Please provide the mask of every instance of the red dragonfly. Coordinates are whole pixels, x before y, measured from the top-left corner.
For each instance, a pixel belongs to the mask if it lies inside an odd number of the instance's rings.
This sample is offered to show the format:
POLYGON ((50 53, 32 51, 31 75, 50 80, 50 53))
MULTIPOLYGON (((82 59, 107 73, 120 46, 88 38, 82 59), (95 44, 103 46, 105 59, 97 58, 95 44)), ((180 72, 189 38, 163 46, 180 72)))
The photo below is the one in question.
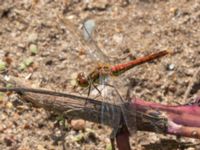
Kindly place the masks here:
MULTIPOLYGON (((100 95, 99 100, 109 102, 107 103, 121 104, 125 102, 125 98, 123 98, 120 94, 119 89, 124 87, 125 86, 123 82, 119 80, 115 81, 115 83, 111 84, 107 82, 109 76, 121 76, 127 71, 133 68, 134 67, 142 64, 162 57, 168 54, 169 52, 165 50, 161 51, 135 59, 125 63, 119 64, 112 66, 105 63, 111 62, 110 61, 110 60, 98 47, 95 43, 91 35, 93 33, 89 33, 87 27, 83 25, 84 30, 86 34, 89 38, 88 42, 89 41, 93 44, 92 47, 87 48, 88 52, 88 54, 92 56, 91 59, 92 57, 95 61, 99 61, 103 62, 91 71, 86 77, 85 73, 82 72, 77 75, 76 81, 78 86, 84 88, 88 88, 88 90, 87 95, 90 96, 91 88, 93 87, 98 91, 98 95, 100 95), (99 88, 98 85, 103 85, 103 88, 99 88), (109 89, 107 85, 109 85, 109 89)), ((120 111, 116 110, 113 110, 113 108, 106 108, 106 107, 102 105, 102 112, 101 119, 103 123, 105 121, 103 116, 105 112, 106 111, 111 113, 112 119, 111 121, 110 119, 110 124, 114 123, 113 124, 114 131, 113 134, 114 137, 119 127, 121 117, 118 117, 122 114, 127 126, 130 133, 134 133, 136 130, 136 128, 133 128, 133 122, 136 121, 135 114, 135 112, 127 112, 125 108, 121 105, 121 109, 120 111), (130 114, 133 118, 131 119, 127 119, 128 114, 130 118, 130 114)), ((71 23, 60 17, 59 17, 61 20, 74 35, 76 35, 76 39, 78 39, 86 45, 91 44, 83 39, 83 35, 78 32, 77 31, 71 23)))
POLYGON ((79 86, 84 87, 88 87, 95 83, 99 83, 100 78, 105 78, 110 75, 113 76, 118 76, 133 68, 134 67, 150 61, 157 59, 166 55, 170 53, 169 52, 165 50, 163 51, 161 51, 148 55, 145 56, 125 63, 119 64, 113 66, 105 65, 100 65, 96 68, 86 77, 84 73, 83 72, 78 74, 77 78, 77 82, 79 86))

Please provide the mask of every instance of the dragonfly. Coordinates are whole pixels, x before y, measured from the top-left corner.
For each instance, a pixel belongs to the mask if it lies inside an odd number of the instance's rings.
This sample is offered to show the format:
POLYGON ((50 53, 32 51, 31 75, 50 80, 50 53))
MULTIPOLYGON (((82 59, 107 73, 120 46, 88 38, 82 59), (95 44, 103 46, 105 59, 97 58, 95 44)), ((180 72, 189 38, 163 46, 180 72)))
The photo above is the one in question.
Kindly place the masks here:
MULTIPOLYGON (((159 51, 127 62, 114 65, 110 65, 110 59, 97 45, 92 36, 92 32, 90 33, 87 28, 83 22, 83 32, 87 35, 88 39, 83 39, 83 35, 78 31, 70 21, 66 21, 64 18, 60 17, 58 18, 66 25, 67 29, 71 31, 76 37, 76 39, 79 39, 84 45, 89 45, 89 47, 87 46, 87 54, 90 55, 94 62, 97 62, 97 65, 87 76, 85 72, 78 73, 76 80, 77 86, 84 89, 88 89, 87 96, 89 97, 91 94, 91 88, 95 88, 99 96, 98 100, 116 104, 121 104, 125 103, 127 98, 122 97, 118 89, 124 86, 123 81, 115 80, 113 84, 109 82, 111 77, 117 77, 121 76, 128 71, 137 66, 160 58, 170 53, 168 50, 159 51), (102 86, 99 90, 98 86, 102 86)), ((108 108, 102 105, 101 123, 105 121, 103 115, 107 112, 111 113, 112 118, 110 121, 113 126, 113 131, 111 136, 115 136, 119 127, 121 118, 118 116, 122 116, 126 123, 126 125, 130 133, 135 133, 137 127, 133 127, 133 124, 136 124, 136 120, 135 116, 136 112, 127 112, 124 105, 120 105, 120 110, 113 110, 113 108, 108 108), (126 119, 131 116, 132 116, 132 119, 126 119)))
POLYGON ((119 64, 112 66, 106 64, 104 65, 100 65, 96 68, 87 76, 86 77, 84 72, 79 73, 77 77, 77 82, 79 86, 84 87, 90 87, 92 84, 97 83, 99 84, 100 82, 100 78, 105 78, 109 76, 118 76, 135 67, 144 63, 146 63, 153 60, 160 58, 170 53, 166 50, 162 51, 161 51, 147 55, 131 61, 125 63, 119 64))
MULTIPOLYGON (((99 65, 99 67, 95 68, 94 71, 93 71, 87 75, 86 77, 84 72, 79 73, 77 77, 77 84, 82 87, 84 88, 88 88, 89 90, 88 95, 89 95, 91 87, 93 86, 99 91, 96 87, 95 83, 96 84, 105 84, 106 86, 105 82, 102 82, 102 78, 104 80, 109 76, 118 76, 124 73, 134 67, 150 61, 160 58, 168 54, 169 52, 165 50, 164 51, 160 51, 149 55, 144 56, 134 60, 130 61, 126 63, 118 64, 113 66, 105 65, 99 65)), ((124 117, 122 118, 124 118, 130 133, 134 133, 136 129, 136 127, 131 126, 133 123, 135 119, 136 118, 133 118, 135 116, 135 112, 131 112, 126 113, 126 108, 122 108, 122 110, 124 117), (131 117, 132 119, 131 123, 130 121, 130 117, 127 116, 133 116, 131 117), (128 123, 129 121, 130 123, 128 123), (130 126, 128 125, 130 124, 130 126)), ((117 96, 121 97, 120 98, 120 101, 123 102, 123 100, 117 90, 115 89, 115 92, 117 92, 117 96)), ((114 88, 116 87, 112 87, 114 88)), ((114 132, 113 134, 115 134, 114 132)))

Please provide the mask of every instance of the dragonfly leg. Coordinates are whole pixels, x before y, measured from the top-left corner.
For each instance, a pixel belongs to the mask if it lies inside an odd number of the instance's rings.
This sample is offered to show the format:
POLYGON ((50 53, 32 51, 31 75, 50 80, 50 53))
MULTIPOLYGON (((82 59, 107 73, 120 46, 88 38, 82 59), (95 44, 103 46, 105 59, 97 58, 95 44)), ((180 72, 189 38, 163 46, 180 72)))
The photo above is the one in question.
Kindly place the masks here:
MULTIPOLYGON (((88 98, 89 98, 91 90, 92 84, 92 82, 89 82, 88 90, 87 97, 88 98)), ((87 100, 85 103, 85 107, 87 104, 87 100)))
POLYGON ((121 102, 125 102, 124 101, 122 97, 116 87, 110 84, 106 83, 105 85, 110 87, 114 89, 119 97, 120 97, 121 102))
POLYGON ((126 95, 126 100, 128 100, 128 102, 131 102, 132 99, 136 97, 132 96, 131 97, 131 93, 130 95, 132 88, 133 88, 131 84, 128 84, 128 87, 126 95))
POLYGON ((89 84, 87 96, 87 99, 89 97, 91 90, 91 88, 92 84, 89 84))
MULTIPOLYGON (((90 82, 89 87, 88 85, 88 89, 87 98, 89 98, 92 86, 99 92, 99 95, 101 95, 101 92, 94 83, 90 82)), ((84 105, 85 107, 87 104, 87 100, 84 105)), ((97 98, 99 96, 94 97, 97 98)))
POLYGON ((97 86, 93 83, 92 82, 89 88, 88 93, 87 99, 89 97, 91 90, 92 85, 98 92, 100 94, 98 95, 93 98, 95 99, 99 97, 99 95, 101 95, 101 90, 99 90, 97 86))
MULTIPOLYGON (((98 91, 99 95, 101 95, 101 92, 94 83, 91 83, 88 88, 87 98, 89 98, 92 86, 98 91)), ((95 98, 96 98, 96 97, 95 96, 95 98)))
POLYGON ((99 93, 101 96, 101 92, 95 84, 92 84, 92 85, 99 93))
POLYGON ((115 128, 114 127, 111 133, 110 138, 110 139, 112 150, 115 150, 115 140, 117 133, 119 129, 119 127, 115 128))
POLYGON ((126 99, 129 101, 131 101, 130 90, 131 92, 131 87, 129 85, 126 95, 126 99))
POLYGON ((87 97, 89 97, 91 90, 92 86, 98 91, 101 96, 101 92, 97 87, 92 81, 89 82, 89 86, 88 89, 89 87, 87 97))

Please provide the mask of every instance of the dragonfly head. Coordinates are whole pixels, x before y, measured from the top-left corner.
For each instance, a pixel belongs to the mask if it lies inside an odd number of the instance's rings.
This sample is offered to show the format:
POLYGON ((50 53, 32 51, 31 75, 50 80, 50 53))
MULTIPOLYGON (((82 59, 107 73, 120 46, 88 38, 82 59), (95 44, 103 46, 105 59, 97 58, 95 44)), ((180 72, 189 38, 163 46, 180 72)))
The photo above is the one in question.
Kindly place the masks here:
POLYGON ((78 85, 82 87, 87 87, 89 84, 87 79, 84 73, 82 72, 78 74, 76 80, 78 85))

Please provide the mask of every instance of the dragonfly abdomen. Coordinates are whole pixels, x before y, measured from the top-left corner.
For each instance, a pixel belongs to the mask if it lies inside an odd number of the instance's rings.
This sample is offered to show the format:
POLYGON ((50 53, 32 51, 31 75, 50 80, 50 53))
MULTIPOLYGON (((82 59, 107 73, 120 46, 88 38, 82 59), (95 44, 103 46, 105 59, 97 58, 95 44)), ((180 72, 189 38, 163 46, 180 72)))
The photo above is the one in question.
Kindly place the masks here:
POLYGON ((166 51, 162 51, 155 53, 133 60, 126 63, 116 65, 112 67, 111 66, 111 71, 114 76, 116 76, 120 75, 126 71, 138 65, 151 61, 155 59, 157 59, 164 56, 168 54, 169 52, 165 50, 166 51))

